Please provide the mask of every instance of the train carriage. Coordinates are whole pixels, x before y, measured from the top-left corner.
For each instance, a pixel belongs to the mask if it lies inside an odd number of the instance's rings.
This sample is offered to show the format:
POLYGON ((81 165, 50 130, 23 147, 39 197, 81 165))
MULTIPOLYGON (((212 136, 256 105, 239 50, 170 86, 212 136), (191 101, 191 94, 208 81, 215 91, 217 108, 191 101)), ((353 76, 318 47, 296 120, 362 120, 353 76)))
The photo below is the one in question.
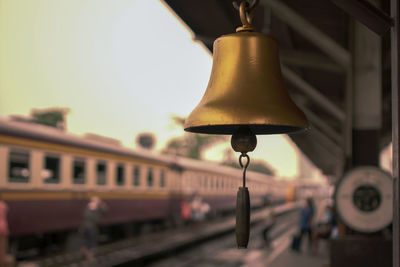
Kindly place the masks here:
MULTIPOLYGON (((0 188, 1 198, 5 200, 10 207, 9 218, 10 235, 16 240, 27 235, 38 235, 73 232, 80 226, 82 212, 91 196, 98 196, 108 205, 108 212, 101 222, 104 227, 134 223, 171 220, 175 222, 180 219, 182 201, 190 201, 196 194, 209 204, 214 214, 234 211, 236 203, 236 192, 242 181, 241 170, 202 161, 173 156, 156 154, 145 150, 134 150, 120 146, 69 134, 55 128, 23 122, 0 120, 0 188)), ((275 190, 286 190, 281 186, 277 187, 273 176, 248 171, 247 185, 251 193, 251 206, 262 206, 265 196, 275 194, 284 197, 285 194, 275 190)))

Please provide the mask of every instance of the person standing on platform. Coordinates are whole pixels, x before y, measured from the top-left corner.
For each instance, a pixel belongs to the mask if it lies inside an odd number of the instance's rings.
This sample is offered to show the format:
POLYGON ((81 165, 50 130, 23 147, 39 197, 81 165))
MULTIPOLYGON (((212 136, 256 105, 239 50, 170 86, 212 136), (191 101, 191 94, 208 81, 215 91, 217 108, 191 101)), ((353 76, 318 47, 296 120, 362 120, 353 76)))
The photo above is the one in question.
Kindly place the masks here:
POLYGON ((194 223, 200 223, 203 219, 204 218, 201 207, 202 207, 202 201, 200 197, 201 196, 195 195, 192 200, 190 204, 191 214, 191 218, 194 223))
POLYGON ((201 198, 199 195, 195 195, 193 199, 190 204, 191 213, 191 217, 192 221, 194 224, 199 226, 205 219, 207 213, 209 212, 210 208, 209 204, 205 203, 201 198))
POLYGON ((300 251, 301 246, 304 233, 308 235, 308 241, 309 247, 311 247, 312 241, 312 223, 313 217, 315 213, 314 203, 312 198, 308 198, 307 201, 306 206, 301 209, 300 213, 300 217, 299 226, 300 230, 298 235, 297 238, 296 236, 292 245, 292 249, 296 251, 300 251))
POLYGON ((6 264, 8 239, 9 232, 7 218, 8 209, 8 205, 4 201, 0 199, 0 266, 4 266, 6 264))
POLYGON ((80 231, 83 236, 84 242, 83 246, 82 251, 88 262, 92 262, 94 259, 94 250, 97 245, 98 239, 98 223, 103 214, 107 211, 107 205, 97 197, 92 197, 90 201, 85 209, 83 213, 82 219, 82 223, 80 231))

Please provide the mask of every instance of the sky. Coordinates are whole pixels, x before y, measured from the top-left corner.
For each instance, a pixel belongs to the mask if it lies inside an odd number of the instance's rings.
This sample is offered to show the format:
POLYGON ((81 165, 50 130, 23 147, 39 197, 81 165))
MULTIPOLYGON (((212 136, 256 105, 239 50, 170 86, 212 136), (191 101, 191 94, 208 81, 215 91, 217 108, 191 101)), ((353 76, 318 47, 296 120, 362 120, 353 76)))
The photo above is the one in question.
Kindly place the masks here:
MULTIPOLYGON (((11 114, 29 115, 32 108, 66 107, 70 109, 67 119, 67 131, 80 135, 90 132, 119 139, 125 146, 134 147, 136 135, 142 132, 153 132, 157 139, 157 150, 162 149, 170 138, 184 134, 183 130, 174 126, 170 119, 172 115, 187 116, 198 103, 205 91, 211 70, 212 56, 201 43, 193 41, 193 33, 169 9, 162 1, 152 0, 0 0, 0 117, 6 117, 11 114)), ((300 152, 286 136, 258 136, 258 145, 252 157, 267 160, 277 171, 279 176, 296 176, 298 160, 300 152)), ((222 157, 222 151, 230 147, 229 143, 213 147, 206 154, 206 158, 217 160, 222 157)))

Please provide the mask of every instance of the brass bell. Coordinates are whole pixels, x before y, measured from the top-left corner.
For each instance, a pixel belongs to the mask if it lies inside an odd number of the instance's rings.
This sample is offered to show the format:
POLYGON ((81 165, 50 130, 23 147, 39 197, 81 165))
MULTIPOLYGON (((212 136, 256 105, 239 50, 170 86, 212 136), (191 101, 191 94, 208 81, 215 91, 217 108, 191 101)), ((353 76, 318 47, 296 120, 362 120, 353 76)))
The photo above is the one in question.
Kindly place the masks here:
POLYGON ((277 42, 274 38, 260 33, 244 31, 219 37, 214 43, 213 65, 210 79, 205 94, 200 102, 185 121, 185 131, 208 134, 234 134, 239 127, 245 125, 249 127, 254 134, 268 134, 289 133, 298 131, 308 127, 308 122, 304 114, 294 103, 289 96, 281 74, 277 42))
POLYGON ((290 133, 308 128, 308 122, 304 114, 294 103, 289 96, 281 74, 277 41, 270 36, 254 32, 251 24, 252 16, 252 11, 259 0, 254 0, 251 7, 247 1, 243 1, 240 5, 240 18, 243 24, 235 33, 222 36, 215 40, 213 47, 213 65, 210 79, 205 94, 200 102, 185 121, 185 131, 208 134, 233 134, 242 126, 249 127, 252 134, 267 134, 290 133))
POLYGON ((259 0, 253 0, 252 5, 244 0, 240 5, 240 18, 243 24, 235 33, 219 37, 214 43, 213 66, 207 89, 202 99, 186 120, 184 125, 185 131, 207 134, 228 134, 232 135, 231 143, 232 147, 236 152, 240 152, 239 163, 243 170, 243 186, 239 188, 237 195, 236 218, 236 240, 239 248, 247 248, 250 230, 250 197, 246 182, 246 171, 251 159, 247 154, 255 149, 257 143, 256 134, 275 134, 296 132, 308 128, 308 121, 304 114, 292 101, 283 82, 280 66, 277 41, 270 36, 254 32, 251 24, 252 10, 259 0), (242 163, 245 158, 247 163, 242 163))

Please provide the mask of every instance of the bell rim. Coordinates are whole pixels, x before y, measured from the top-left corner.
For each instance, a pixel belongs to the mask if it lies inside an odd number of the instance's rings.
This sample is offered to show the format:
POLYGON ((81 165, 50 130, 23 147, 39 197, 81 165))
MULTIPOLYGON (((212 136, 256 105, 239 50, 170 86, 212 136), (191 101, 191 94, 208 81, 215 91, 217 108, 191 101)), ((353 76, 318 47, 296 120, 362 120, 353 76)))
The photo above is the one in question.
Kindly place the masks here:
POLYGON ((214 125, 207 125, 189 126, 184 128, 185 131, 195 133, 204 134, 227 135, 231 135, 235 133, 238 128, 245 126, 249 127, 252 133, 256 135, 286 134, 300 133, 309 129, 309 125, 302 126, 284 125, 262 124, 221 124, 217 125, 213 124, 214 125))

